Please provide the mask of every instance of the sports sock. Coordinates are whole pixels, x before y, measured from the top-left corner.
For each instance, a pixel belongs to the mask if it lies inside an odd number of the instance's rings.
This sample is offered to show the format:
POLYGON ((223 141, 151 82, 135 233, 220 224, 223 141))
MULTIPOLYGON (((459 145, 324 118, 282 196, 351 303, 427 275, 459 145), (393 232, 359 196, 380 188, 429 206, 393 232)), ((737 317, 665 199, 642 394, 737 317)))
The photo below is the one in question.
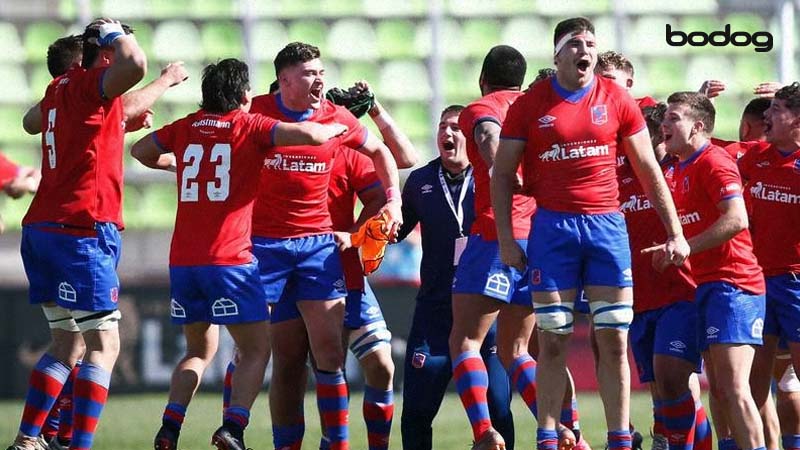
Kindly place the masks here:
POLYGON ((325 428, 325 435, 330 441, 332 450, 344 450, 349 449, 348 432, 348 388, 342 371, 330 372, 315 370, 318 408, 322 417, 322 421, 325 428))
POLYGON ((84 361, 76 377, 74 385, 74 422, 73 439, 71 445, 71 450, 87 450, 91 449, 94 436, 101 413, 107 400, 111 373, 100 367, 84 361))
POLYGON ((29 380, 29 385, 19 431, 26 436, 35 437, 40 435, 43 425, 62 390, 64 384, 68 378, 71 370, 67 365, 48 354, 44 354, 39 360, 31 373, 29 380))
POLYGON ((488 405, 487 393, 488 385, 488 376, 486 368, 480 353, 476 351, 466 351, 453 360, 453 377, 462 403, 469 419, 473 433, 474 440, 478 441, 483 434, 491 428, 491 423, 488 405))
POLYGON ((364 388, 364 396, 362 408, 363 414, 366 424, 368 439, 368 446, 369 450, 387 450, 388 448, 394 410, 393 391, 379 389, 366 385, 364 388))

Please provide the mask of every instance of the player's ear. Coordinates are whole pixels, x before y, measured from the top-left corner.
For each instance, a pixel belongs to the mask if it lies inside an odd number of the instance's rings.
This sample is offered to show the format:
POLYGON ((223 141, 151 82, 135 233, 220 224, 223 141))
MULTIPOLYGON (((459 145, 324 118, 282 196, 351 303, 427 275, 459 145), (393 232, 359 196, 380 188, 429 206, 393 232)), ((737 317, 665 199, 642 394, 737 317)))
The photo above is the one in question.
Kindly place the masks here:
POLYGON ((634 81, 632 78, 628 78, 626 81, 626 85, 627 89, 631 89, 633 87, 634 81))

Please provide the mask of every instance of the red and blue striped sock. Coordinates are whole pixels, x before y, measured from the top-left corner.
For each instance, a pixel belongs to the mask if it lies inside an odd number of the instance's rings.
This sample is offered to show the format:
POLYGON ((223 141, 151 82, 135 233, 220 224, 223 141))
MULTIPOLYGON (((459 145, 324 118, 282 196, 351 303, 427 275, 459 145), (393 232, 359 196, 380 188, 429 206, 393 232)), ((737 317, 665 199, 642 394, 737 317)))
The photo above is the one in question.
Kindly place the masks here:
POLYGON ((82 363, 79 359, 71 372, 63 388, 58 400, 59 410, 60 415, 59 420, 58 432, 57 434, 59 439, 62 443, 71 441, 73 433, 73 420, 74 398, 74 385, 75 379, 80 369, 82 363))
POLYGON ((537 450, 556 450, 558 447, 558 434, 556 430, 552 430, 539 428, 537 430, 537 450))
POLYGON ((330 440, 331 450, 344 450, 349 449, 348 432, 348 424, 349 420, 348 411, 348 389, 342 370, 333 373, 315 370, 316 380, 317 401, 325 430, 325 436, 330 440))
POLYGON ((632 442, 631 432, 629 428, 621 430, 610 431, 607 433, 608 449, 611 450, 631 450, 632 442))
POLYGON ((782 436, 782 445, 784 450, 800 450, 800 435, 792 434, 786 434, 782 436))
POLYGON ((229 406, 225 411, 223 415, 223 425, 235 438, 242 440, 244 431, 249 423, 250 412, 249 409, 241 406, 229 406))
POLYGON ((236 367, 234 361, 230 361, 227 367, 223 382, 223 413, 230 405, 231 394, 232 388, 232 377, 236 367))
POLYGON ((280 450, 301 450, 305 429, 304 421, 298 424, 287 426, 272 425, 273 437, 273 444, 275 449, 280 450))
POLYGON ((84 361, 76 377, 74 385, 74 423, 73 438, 70 448, 72 450, 87 450, 91 449, 94 436, 100 416, 107 400, 111 373, 100 367, 84 361))
POLYGON ((711 425, 704 407, 701 400, 697 399, 695 403, 696 412, 695 417, 695 425, 694 450, 712 450, 713 446, 711 425))
POLYGON ((511 383, 517 390, 520 394, 524 402, 535 418, 538 417, 537 404, 537 389, 536 374, 537 362, 527 353, 517 357, 507 369, 511 383))
POLYGON ((690 391, 687 391, 676 399, 670 400, 662 400, 660 403, 667 435, 670 450, 692 450, 694 443, 695 425, 696 413, 695 402, 690 391))
POLYGON ((163 425, 176 431, 180 431, 185 418, 187 407, 175 402, 171 402, 166 405, 162 418, 162 423, 163 425))
POLYGON ((560 419, 561 424, 565 426, 571 430, 575 436, 576 442, 580 441, 581 437, 578 406, 577 399, 573 393, 573 397, 562 404, 561 416, 560 419))
POLYGON ((666 428, 664 424, 663 409, 661 401, 657 400, 653 400, 653 417, 654 421, 653 428, 653 434, 667 438, 667 432, 666 428))
POLYGON ((57 435, 60 424, 60 416, 61 414, 59 405, 61 396, 60 394, 53 407, 46 418, 41 430, 41 434, 48 443, 57 435))
POLYGON ((491 428, 491 423, 488 405, 487 393, 488 385, 488 373, 480 353, 476 351, 466 351, 453 360, 453 377, 462 403, 464 407, 471 425, 475 442, 479 440, 483 433, 491 428))
POLYGON ((368 446, 369 450, 387 450, 389 445, 389 440, 394 410, 393 391, 379 389, 366 385, 364 388, 364 396, 362 408, 368 435, 368 446))
POLYGON ((28 391, 19 430, 24 435, 32 437, 39 436, 43 426, 61 391, 64 384, 68 378, 71 370, 67 365, 48 354, 44 354, 39 360, 30 375, 28 391))

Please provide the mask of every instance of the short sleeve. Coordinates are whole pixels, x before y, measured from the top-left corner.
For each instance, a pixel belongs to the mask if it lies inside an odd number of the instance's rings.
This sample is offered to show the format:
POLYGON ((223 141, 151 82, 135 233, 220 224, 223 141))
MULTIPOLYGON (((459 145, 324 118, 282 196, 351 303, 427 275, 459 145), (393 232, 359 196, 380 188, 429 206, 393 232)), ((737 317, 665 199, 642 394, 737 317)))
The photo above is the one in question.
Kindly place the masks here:
POLYGON ((152 137, 155 144, 160 148, 162 152, 166 153, 175 152, 175 145, 178 123, 181 121, 176 121, 166 125, 153 133, 152 132, 152 137))
POLYGON ((637 133, 646 128, 646 123, 641 111, 633 97, 626 92, 620 91, 623 94, 618 96, 618 101, 617 105, 618 111, 619 128, 618 133, 620 137, 629 137, 637 133))
POLYGON ((70 98, 75 100, 79 99, 84 102, 94 105, 99 105, 113 99, 106 98, 103 89, 103 79, 109 67, 101 67, 87 70, 83 72, 78 72, 74 75, 69 75, 73 72, 68 72, 68 76, 70 76, 70 84, 76 83, 68 88, 70 98))
POLYGON ((252 131, 255 136, 255 141, 259 143, 266 143, 266 148, 270 148, 275 146, 275 133, 278 127, 281 122, 271 117, 259 114, 254 114, 250 116, 253 120, 252 127, 252 131))
POLYGON ((500 138, 505 139, 520 140, 527 141, 529 133, 529 121, 530 110, 527 106, 529 102, 530 94, 525 94, 511 105, 508 110, 506 117, 503 123, 500 138))
POLYGON ((497 112, 487 105, 480 103, 474 103, 467 106, 459 115, 458 124, 465 136, 473 136, 475 127, 484 122, 491 122, 497 124, 498 126, 502 126, 501 120, 498 116, 497 112))
POLYGON ((717 148, 713 148, 709 151, 715 152, 706 159, 706 163, 710 168, 708 176, 702 177, 702 181, 706 193, 714 204, 736 197, 741 197, 743 193, 742 179, 738 170, 736 163, 731 159, 722 151, 717 148))
POLYGON ((350 185, 358 194, 370 188, 380 185, 380 182, 374 169, 374 166, 371 159, 365 155, 349 148, 343 148, 339 153, 338 157, 342 157, 346 158, 347 177, 350 185))

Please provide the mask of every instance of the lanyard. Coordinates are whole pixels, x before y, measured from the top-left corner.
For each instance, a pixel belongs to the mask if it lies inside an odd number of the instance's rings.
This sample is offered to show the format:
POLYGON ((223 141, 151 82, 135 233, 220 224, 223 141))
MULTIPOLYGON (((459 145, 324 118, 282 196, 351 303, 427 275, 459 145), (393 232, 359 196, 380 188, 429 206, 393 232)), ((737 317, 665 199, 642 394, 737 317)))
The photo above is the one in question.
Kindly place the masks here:
POLYGON ((441 165, 439 167, 438 174, 439 180, 449 207, 457 221, 460 235, 464 235, 462 230, 464 217, 463 204, 472 171, 472 167, 467 167, 459 196, 458 205, 454 204, 452 195, 443 174, 443 169, 441 165))

